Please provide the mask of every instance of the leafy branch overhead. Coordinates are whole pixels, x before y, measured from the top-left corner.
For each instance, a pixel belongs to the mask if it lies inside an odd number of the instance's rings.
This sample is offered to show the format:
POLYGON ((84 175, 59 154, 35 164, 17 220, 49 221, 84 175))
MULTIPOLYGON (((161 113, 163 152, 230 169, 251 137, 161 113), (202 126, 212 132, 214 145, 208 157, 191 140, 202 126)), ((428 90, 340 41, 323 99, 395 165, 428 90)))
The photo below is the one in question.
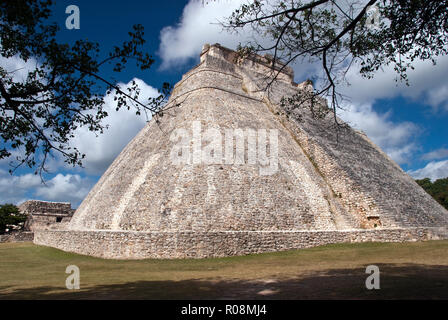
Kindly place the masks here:
POLYGON ((86 40, 79 40, 71 45, 57 41, 56 36, 59 29, 57 25, 48 22, 51 12, 52 0, 7 0, 0 3, 0 53, 5 58, 19 58, 26 62, 35 62, 35 67, 28 71, 24 79, 17 79, 16 75, 20 70, 8 70, 0 65, 0 134, 1 138, 0 159, 9 158, 13 153, 17 154, 12 172, 19 166, 24 164, 32 168, 36 167, 36 173, 44 171, 47 157, 55 151, 61 153, 68 164, 81 166, 85 155, 69 145, 76 129, 83 126, 96 133, 102 133, 105 128, 101 121, 109 115, 104 109, 104 94, 113 94, 117 103, 117 110, 121 108, 135 108, 137 115, 143 110, 154 115, 159 113, 169 94, 170 84, 164 84, 159 97, 143 102, 139 100, 139 89, 135 81, 130 88, 123 88, 115 81, 104 76, 104 68, 108 65, 117 73, 122 72, 131 59, 142 70, 149 69, 154 62, 153 58, 142 50, 145 43, 143 26, 135 25, 129 35, 129 40, 113 48, 109 54, 100 53, 100 44, 86 40))
MULTIPOLYGON (((255 32, 254 40, 241 44, 239 51, 246 56, 248 51, 258 54, 269 53, 273 55, 272 63, 274 68, 279 58, 288 65, 295 63, 320 63, 323 74, 313 95, 307 98, 313 100, 317 95, 329 98, 337 122, 336 111, 344 97, 338 91, 340 84, 346 82, 346 75, 349 69, 357 66, 361 75, 369 79, 384 66, 393 65, 399 79, 408 84, 407 72, 412 68, 415 60, 431 60, 435 65, 437 56, 446 55, 448 51, 448 0, 433 1, 427 0, 392 0, 348 1, 321 0, 311 1, 270 1, 256 0, 249 4, 244 4, 222 23, 225 30, 238 33, 255 32), (376 9, 378 20, 374 20, 372 15, 376 9)), ((273 74, 267 87, 276 79, 280 69, 273 74)))

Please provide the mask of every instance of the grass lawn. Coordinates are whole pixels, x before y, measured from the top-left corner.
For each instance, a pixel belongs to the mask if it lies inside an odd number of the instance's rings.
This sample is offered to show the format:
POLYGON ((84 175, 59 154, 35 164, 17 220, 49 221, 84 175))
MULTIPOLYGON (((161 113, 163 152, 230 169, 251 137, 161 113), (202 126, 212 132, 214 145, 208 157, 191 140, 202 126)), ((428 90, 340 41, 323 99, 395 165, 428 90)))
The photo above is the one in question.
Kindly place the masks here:
POLYGON ((74 254, 47 247, 37 246, 31 243, 0 243, 0 299, 335 299, 448 299, 448 241, 430 241, 415 243, 382 243, 338 244, 300 250, 226 258, 170 260, 139 260, 135 261, 107 260, 74 254), (369 290, 365 289, 366 267, 371 264, 379 266, 381 274, 381 290, 369 290), (65 289, 66 269, 67 265, 76 265, 80 268, 81 290, 69 290, 65 289))

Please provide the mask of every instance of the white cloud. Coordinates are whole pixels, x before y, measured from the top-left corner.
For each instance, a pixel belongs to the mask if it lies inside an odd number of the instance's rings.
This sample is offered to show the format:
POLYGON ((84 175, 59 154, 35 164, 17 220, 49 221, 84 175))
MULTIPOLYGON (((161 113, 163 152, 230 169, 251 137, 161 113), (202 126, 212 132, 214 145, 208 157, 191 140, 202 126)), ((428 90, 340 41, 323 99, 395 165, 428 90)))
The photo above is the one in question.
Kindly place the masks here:
POLYGON ((342 93, 350 97, 352 103, 371 103, 378 99, 383 99, 399 97, 403 97, 415 100, 428 104, 436 110, 441 107, 448 111, 448 81, 446 75, 446 70, 448 70, 448 55, 439 57, 435 66, 431 62, 416 60, 414 63, 415 70, 408 70, 408 76, 410 85, 406 87, 405 83, 395 81, 397 75, 392 66, 384 66, 383 69, 378 71, 372 79, 363 78, 359 73, 359 68, 355 65, 350 69, 347 75, 347 80, 351 85, 342 89, 342 93))
POLYGON ((448 160, 444 160, 442 161, 433 161, 429 163, 423 168, 415 170, 412 170, 408 171, 408 175, 409 174, 416 179, 430 178, 432 181, 436 180, 440 178, 444 178, 448 177, 448 160))
POLYGON ((18 82, 24 82, 28 76, 29 72, 35 70, 38 65, 36 60, 33 58, 28 59, 26 62, 18 56, 14 56, 9 58, 6 58, 0 55, 0 67, 4 69, 12 77, 13 81, 18 82))
POLYGON ((0 169, 0 203, 10 203, 17 204, 23 202, 26 198, 26 194, 28 189, 36 187, 41 184, 41 180, 39 176, 32 174, 27 174, 16 176, 10 175, 7 171, 0 169))
POLYGON ((241 42, 245 40, 241 35, 231 34, 222 31, 222 27, 217 23, 228 16, 243 3, 248 2, 243 0, 225 1, 219 1, 211 2, 206 5, 202 5, 201 1, 194 0, 190 0, 184 9, 179 23, 175 26, 168 26, 162 29, 160 36, 161 40, 159 50, 159 55, 163 58, 162 68, 167 68, 188 62, 193 58, 198 59, 203 43, 219 43, 230 48, 234 48, 241 42))
POLYGON ((41 184, 35 188, 34 194, 40 199, 61 202, 71 202, 73 207, 77 207, 93 186, 94 182, 88 178, 84 178, 77 174, 61 174, 59 173, 50 180, 46 181, 45 184, 41 184))
POLYGON ((19 175, 10 175, 7 171, 0 169, 0 203, 8 203, 19 204, 27 200, 34 199, 64 202, 71 202, 73 207, 77 207, 93 186, 94 182, 91 179, 82 177, 78 174, 59 174, 48 180, 43 184, 40 176, 30 173, 19 175))
POLYGON ((426 95, 426 99, 427 103, 434 107, 436 109, 440 108, 439 107, 443 108, 444 111, 448 111, 448 83, 445 83, 441 82, 433 88, 431 88, 427 91, 426 95))
MULTIPOLYGON (((142 115, 137 115, 133 109, 122 108, 118 111, 115 110, 117 105, 113 93, 105 96, 105 103, 104 110, 108 113, 108 117, 104 119, 104 125, 109 125, 108 129, 97 137, 86 127, 81 127, 75 131, 75 138, 72 139, 71 145, 79 149, 81 153, 86 154, 86 158, 82 161, 86 173, 90 174, 101 175, 135 135, 143 128, 146 123, 146 118, 142 110, 142 115)), ((140 89, 139 100, 143 102, 147 101, 149 97, 154 97, 158 96, 158 91, 141 80, 134 78, 133 80, 137 83, 140 89)), ((57 163, 50 164, 50 167, 53 172, 60 164, 60 158, 57 163)), ((120 86, 130 86, 131 81, 126 85, 121 82, 120 86)), ((152 116, 148 112, 148 119, 152 116)))
POLYGON ((422 160, 437 160, 445 158, 448 158, 448 149, 445 148, 441 148, 424 154, 421 157, 422 160))

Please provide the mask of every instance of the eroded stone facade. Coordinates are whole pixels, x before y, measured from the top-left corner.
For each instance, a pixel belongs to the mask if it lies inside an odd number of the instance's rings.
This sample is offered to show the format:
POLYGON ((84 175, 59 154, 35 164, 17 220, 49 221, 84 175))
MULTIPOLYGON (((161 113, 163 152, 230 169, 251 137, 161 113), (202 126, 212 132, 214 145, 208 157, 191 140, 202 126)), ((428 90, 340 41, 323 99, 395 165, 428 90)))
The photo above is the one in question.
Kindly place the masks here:
POLYGON ((57 229, 66 227, 74 213, 70 203, 51 202, 36 200, 28 200, 19 205, 18 207, 21 212, 27 214, 28 218, 23 228, 28 231, 32 231, 50 229, 57 229))

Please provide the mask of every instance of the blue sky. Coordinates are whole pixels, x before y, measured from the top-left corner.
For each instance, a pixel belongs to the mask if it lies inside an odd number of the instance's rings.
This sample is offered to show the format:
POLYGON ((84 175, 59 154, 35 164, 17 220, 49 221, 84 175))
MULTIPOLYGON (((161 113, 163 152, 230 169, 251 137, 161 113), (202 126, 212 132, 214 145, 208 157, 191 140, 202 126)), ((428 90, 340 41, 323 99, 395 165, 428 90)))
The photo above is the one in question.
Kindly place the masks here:
MULTIPOLYGON (((145 26, 146 49, 157 61, 149 71, 141 72, 131 65, 119 75, 114 74, 117 80, 125 84, 137 78, 144 96, 154 96, 158 87, 165 81, 176 83, 184 73, 198 63, 200 50, 204 43, 220 43, 233 49, 250 35, 230 35, 222 32, 216 22, 232 12, 242 1, 236 0, 211 1, 204 6, 200 0, 182 1, 145 1, 141 0, 115 1, 57 1, 54 8, 52 20, 58 23, 61 28, 58 38, 69 43, 82 37, 99 42, 105 53, 113 46, 127 40, 127 33, 135 23, 145 26), (80 30, 67 30, 65 26, 65 8, 69 5, 77 5, 80 9, 80 30)), ((363 131, 406 171, 416 178, 429 177, 433 179, 448 176, 448 79, 446 75, 448 68, 448 57, 441 57, 436 67, 423 63, 417 63, 415 71, 410 74, 411 87, 395 83, 393 70, 386 68, 372 80, 362 79, 354 68, 348 76, 351 85, 342 91, 351 98, 339 115, 353 126, 363 131)), ((54 201, 69 201, 76 207, 121 150, 146 123, 144 116, 139 117, 131 112, 111 112, 108 121, 111 127, 103 136, 97 138, 85 131, 80 131, 73 143, 88 155, 83 168, 69 168, 57 157, 49 161, 50 174, 45 176, 46 184, 41 184, 40 178, 27 168, 21 168, 11 177, 7 172, 9 168, 8 160, 0 160, 0 203, 8 202, 19 203, 28 199, 38 199, 54 201)), ((319 71, 317 65, 294 65, 295 79, 299 83, 319 71)), ((1 66, 20 67, 24 62, 12 60, 0 60, 1 66)), ((112 97, 106 97, 106 105, 114 109, 112 97)))

